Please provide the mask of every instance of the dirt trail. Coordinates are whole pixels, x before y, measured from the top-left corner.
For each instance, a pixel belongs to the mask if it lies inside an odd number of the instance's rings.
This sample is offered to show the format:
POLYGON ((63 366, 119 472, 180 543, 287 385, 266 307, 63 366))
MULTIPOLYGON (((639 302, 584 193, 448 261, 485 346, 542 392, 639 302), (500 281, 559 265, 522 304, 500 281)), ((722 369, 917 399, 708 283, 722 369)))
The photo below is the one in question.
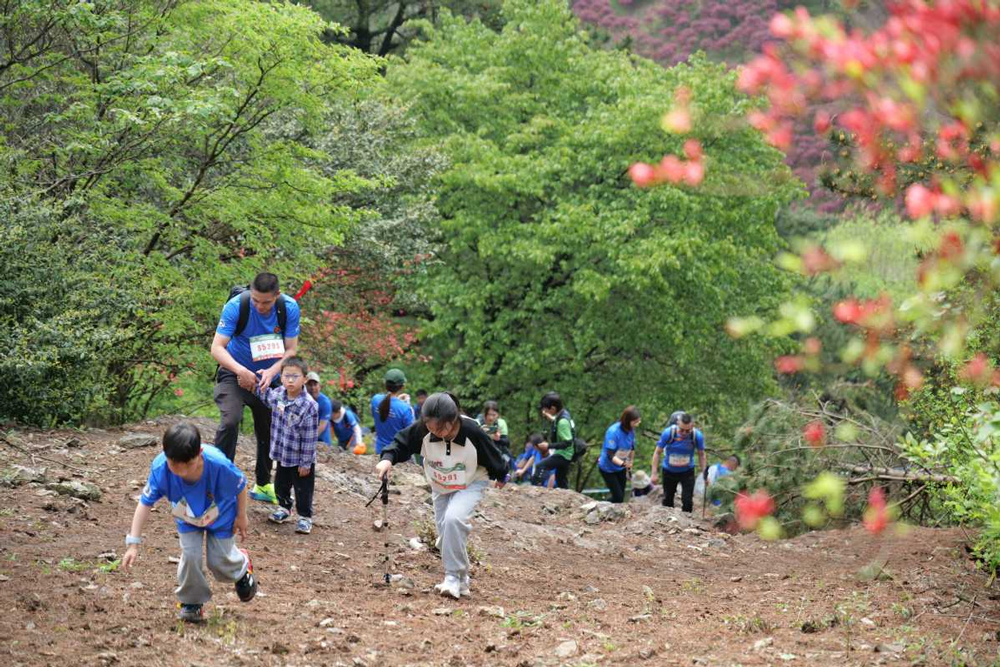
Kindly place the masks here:
MULTIPOLYGON (((10 479, 17 465, 44 470, 46 481, 92 482, 104 493, 98 502, 58 495, 39 481, 0 486, 0 654, 5 665, 343 665, 353 667, 384 665, 908 665, 993 664, 998 654, 998 594, 964 555, 964 536, 958 530, 912 529, 908 534, 877 538, 858 528, 815 533, 775 543, 717 532, 705 523, 643 501, 629 504, 627 516, 602 520, 579 509, 589 500, 575 493, 518 487, 488 490, 475 521, 472 544, 479 561, 473 572, 473 598, 454 602, 431 594, 441 578, 440 561, 431 551, 407 544, 431 523, 429 496, 415 467, 398 475, 390 506, 392 572, 405 578, 388 589, 372 585, 380 578, 383 535, 372 528, 382 509, 362 507, 376 487, 371 479, 372 457, 338 456, 318 469, 315 530, 311 536, 294 535, 293 526, 266 523, 267 505, 252 503, 250 548, 261 584, 257 600, 242 605, 229 585, 214 583, 215 599, 206 608, 209 622, 196 627, 175 622, 176 531, 162 502, 149 523, 139 565, 129 573, 99 569, 118 553, 156 447, 123 448, 117 443, 125 433, 161 434, 166 419, 116 431, 8 431, 0 446, 5 458, 0 473, 10 479), (867 580, 858 574, 871 563, 886 563, 882 574, 867 580)), ((252 449, 242 441, 237 462, 252 471, 252 449)), ((210 438, 215 425, 200 420, 203 436, 210 438)))

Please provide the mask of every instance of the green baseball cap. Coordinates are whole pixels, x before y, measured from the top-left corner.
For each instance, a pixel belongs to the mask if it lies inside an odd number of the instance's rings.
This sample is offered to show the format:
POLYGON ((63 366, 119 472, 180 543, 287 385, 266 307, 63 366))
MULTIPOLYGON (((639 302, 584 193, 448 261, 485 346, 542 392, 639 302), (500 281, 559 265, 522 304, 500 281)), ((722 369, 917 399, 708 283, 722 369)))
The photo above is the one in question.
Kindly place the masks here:
POLYGON ((406 381, 406 378, 402 370, 396 368, 388 370, 384 378, 385 382, 397 385, 405 385, 406 381))

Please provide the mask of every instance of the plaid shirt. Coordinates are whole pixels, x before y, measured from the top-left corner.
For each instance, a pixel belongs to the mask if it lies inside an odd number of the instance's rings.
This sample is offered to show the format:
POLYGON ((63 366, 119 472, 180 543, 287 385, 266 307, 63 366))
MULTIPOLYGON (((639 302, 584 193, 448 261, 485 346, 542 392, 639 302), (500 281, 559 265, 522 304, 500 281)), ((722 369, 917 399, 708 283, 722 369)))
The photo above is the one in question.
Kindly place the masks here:
POLYGON ((272 415, 270 435, 270 458, 285 467, 308 467, 316 462, 316 448, 318 437, 318 405, 305 389, 294 400, 290 400, 284 387, 263 390, 255 389, 256 393, 271 410, 272 415))

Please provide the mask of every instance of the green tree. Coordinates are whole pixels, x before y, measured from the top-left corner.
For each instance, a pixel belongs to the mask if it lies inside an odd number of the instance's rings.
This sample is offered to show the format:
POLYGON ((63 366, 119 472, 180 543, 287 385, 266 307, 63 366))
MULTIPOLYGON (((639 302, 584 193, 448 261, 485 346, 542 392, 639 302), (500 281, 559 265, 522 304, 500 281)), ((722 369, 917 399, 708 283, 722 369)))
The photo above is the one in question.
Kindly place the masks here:
POLYGON ((0 323, 13 340, 35 341, 43 328, 55 347, 33 346, 23 355, 9 345, 0 354, 0 367, 11 381, 0 393, 1 416, 38 422, 82 418, 120 420, 141 415, 182 371, 209 376, 208 340, 227 289, 265 266, 290 281, 310 274, 361 214, 337 198, 370 185, 350 170, 326 171, 327 156, 315 147, 315 139, 326 132, 332 104, 361 96, 378 85, 377 61, 345 47, 325 44, 320 37, 326 25, 316 13, 291 4, 230 0, 103 0, 86 4, 64 0, 28 0, 0 7, 0 105, 7 127, 0 149, 0 183, 10 204, 3 212, 4 237, 20 243, 45 288, 28 317, 23 304, 38 287, 15 275, 0 304, 0 323), (77 401, 108 407, 99 414, 32 401, 40 377, 54 395, 83 397, 77 401), (87 318, 104 333, 77 337, 78 322, 87 318), (46 353, 67 347, 59 339, 74 340, 74 354, 46 353), (46 225, 26 231, 22 219, 46 220, 46 225), (106 299, 88 283, 94 281, 111 291, 106 299))
POLYGON ((734 74, 701 58, 667 71, 644 59, 591 48, 563 1, 511 0, 504 7, 505 27, 499 35, 480 23, 445 16, 426 41, 411 45, 405 62, 388 68, 389 87, 411 101, 426 143, 443 146, 451 165, 437 178, 441 249, 414 283, 431 311, 423 328, 427 348, 439 361, 436 383, 471 399, 498 398, 517 431, 538 428, 537 400, 546 389, 563 393, 583 435, 596 442, 628 403, 640 405, 652 427, 674 408, 693 409, 721 432, 733 425, 751 402, 775 389, 769 360, 774 343, 733 341, 722 330, 727 313, 766 313, 787 295, 788 282, 771 261, 782 243, 774 230, 775 212, 801 190, 776 151, 730 120, 746 112, 751 102, 733 91, 734 74), (663 102, 682 86, 697 92, 703 123, 695 130, 715 174, 700 190, 666 186, 650 192, 636 190, 625 174, 630 163, 679 149, 682 141, 659 130, 663 102))
POLYGON ((357 48, 365 52, 382 56, 401 50, 417 35, 422 21, 436 23, 443 9, 467 18, 478 18, 495 28, 499 28, 501 0, 444 0, 440 2, 433 0, 305 0, 305 4, 311 6, 327 20, 338 24, 327 29, 325 36, 327 40, 357 48))

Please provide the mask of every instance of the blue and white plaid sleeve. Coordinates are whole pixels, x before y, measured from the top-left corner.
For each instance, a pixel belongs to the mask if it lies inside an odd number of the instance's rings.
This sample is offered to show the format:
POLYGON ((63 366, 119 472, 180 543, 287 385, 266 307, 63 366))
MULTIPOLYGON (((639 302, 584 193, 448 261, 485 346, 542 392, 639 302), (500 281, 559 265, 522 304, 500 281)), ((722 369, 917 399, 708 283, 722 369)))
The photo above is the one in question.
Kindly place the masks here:
POLYGON ((316 460, 316 449, 318 437, 318 405, 314 402, 310 402, 307 410, 301 422, 300 434, 300 466, 304 467, 312 465, 316 460))

